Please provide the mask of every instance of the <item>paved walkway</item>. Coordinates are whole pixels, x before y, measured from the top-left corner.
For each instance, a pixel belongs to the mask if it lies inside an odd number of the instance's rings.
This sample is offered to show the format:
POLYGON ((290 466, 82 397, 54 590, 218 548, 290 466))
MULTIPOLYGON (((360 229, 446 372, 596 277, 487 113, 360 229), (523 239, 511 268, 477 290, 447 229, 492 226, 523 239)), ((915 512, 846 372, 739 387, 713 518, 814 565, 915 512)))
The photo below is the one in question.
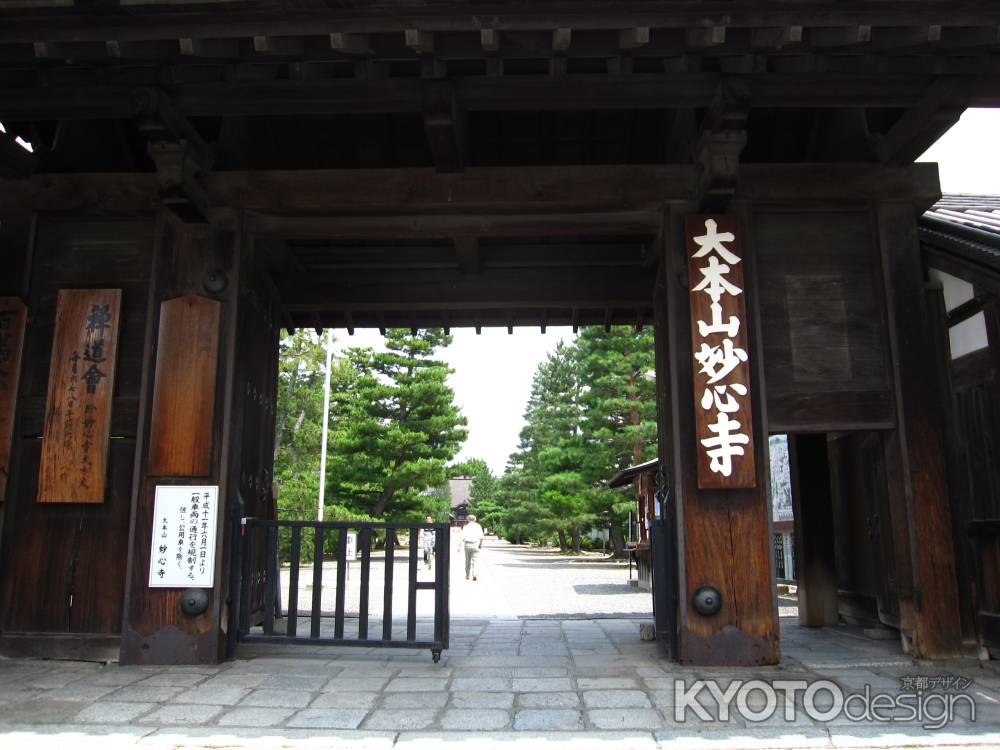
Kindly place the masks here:
POLYGON ((718 747, 843 747, 1000 746, 1000 669, 970 660, 923 665, 901 655, 895 642, 869 640, 853 627, 810 632, 784 618, 782 666, 744 670, 680 667, 661 658, 658 644, 638 640, 639 619, 588 620, 460 620, 452 623, 452 646, 436 666, 425 652, 318 647, 243 647, 238 660, 218 666, 161 668, 24 660, 0 661, 0 747, 279 748, 431 748, 618 749, 718 747), (732 680, 830 679, 848 694, 865 690, 898 694, 903 679, 972 679, 964 689, 977 703, 977 722, 969 721, 968 710, 938 731, 926 731, 917 723, 882 724, 851 721, 842 716, 827 724, 804 716, 802 693, 797 693, 795 721, 785 722, 780 713, 759 724, 740 717, 736 707, 725 721, 704 690, 697 700, 707 708, 706 718, 688 708, 685 722, 677 720, 676 707, 698 679, 720 679, 723 691, 732 680))
MULTIPOLYGON (((935 746, 1000 747, 1000 668, 970 660, 924 665, 901 655, 897 641, 869 640, 857 628, 802 630, 791 617, 782 617, 782 665, 744 670, 681 667, 662 658, 659 644, 639 640, 639 623, 651 620, 651 595, 628 586, 628 564, 592 557, 581 558, 489 540, 483 554, 479 581, 466 581, 457 555, 451 577, 451 644, 437 665, 426 651, 311 646, 243 645, 234 662, 208 667, 124 667, 114 664, 0 659, 0 748, 78 747, 193 748, 288 748, 431 749, 618 750, 709 747, 906 747, 935 746), (712 688, 732 698, 740 693, 736 680, 779 680, 832 680, 846 696, 868 690, 895 696, 905 684, 939 696, 964 694, 975 701, 976 721, 972 723, 968 704, 959 704, 956 719, 931 732, 916 723, 855 722, 841 714, 827 723, 805 713, 805 690, 793 693, 791 722, 784 719, 782 708, 758 723, 750 713, 768 708, 766 692, 750 693, 743 710, 735 697, 727 714, 711 696, 712 688), (697 680, 719 680, 701 688, 695 708, 684 708, 686 695, 698 690, 697 680)), ((346 601, 356 603, 359 571, 352 570, 346 601)), ((418 619, 418 635, 430 636, 431 618, 418 619)), ((431 594, 426 592, 417 612, 430 616, 431 594)), ((793 614, 795 601, 782 598, 780 612, 793 614)), ((393 606, 397 618, 405 618, 405 597, 393 606)), ((405 554, 394 577, 405 582, 405 554)), ((829 708, 828 691, 814 703, 829 708)))

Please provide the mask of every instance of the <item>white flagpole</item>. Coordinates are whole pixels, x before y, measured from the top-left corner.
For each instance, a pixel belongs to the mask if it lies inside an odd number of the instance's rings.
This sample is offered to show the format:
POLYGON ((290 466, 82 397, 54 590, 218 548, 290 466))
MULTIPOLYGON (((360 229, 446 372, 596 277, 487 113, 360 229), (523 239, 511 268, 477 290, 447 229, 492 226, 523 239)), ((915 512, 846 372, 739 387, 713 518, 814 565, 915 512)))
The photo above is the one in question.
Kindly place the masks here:
POLYGON ((319 487, 317 514, 317 520, 322 522, 324 518, 325 485, 327 449, 331 374, 333 343, 333 328, 327 328, 326 357, 326 365, 324 387, 323 421, 322 428, 319 487))

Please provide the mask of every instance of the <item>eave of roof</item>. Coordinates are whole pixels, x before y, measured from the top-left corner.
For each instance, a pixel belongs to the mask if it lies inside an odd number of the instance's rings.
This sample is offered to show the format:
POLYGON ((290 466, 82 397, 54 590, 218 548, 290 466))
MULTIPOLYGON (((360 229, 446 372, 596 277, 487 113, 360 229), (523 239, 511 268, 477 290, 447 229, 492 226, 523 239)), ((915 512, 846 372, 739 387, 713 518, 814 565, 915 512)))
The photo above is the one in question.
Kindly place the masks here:
POLYGON ((919 234, 922 242, 966 261, 983 266, 993 271, 1000 272, 1000 195, 949 194, 942 197, 919 221, 919 234))

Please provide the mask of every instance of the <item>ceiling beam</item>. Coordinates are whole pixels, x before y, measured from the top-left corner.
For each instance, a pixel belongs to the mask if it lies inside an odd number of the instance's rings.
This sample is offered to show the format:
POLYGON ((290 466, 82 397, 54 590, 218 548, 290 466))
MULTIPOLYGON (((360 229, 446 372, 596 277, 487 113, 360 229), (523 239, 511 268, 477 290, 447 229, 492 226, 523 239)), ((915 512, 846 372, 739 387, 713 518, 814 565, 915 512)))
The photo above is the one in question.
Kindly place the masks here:
MULTIPOLYGON (((669 201, 692 201, 698 173, 694 166, 641 166, 476 168, 457 174, 438 174, 431 169, 214 172, 203 177, 212 205, 255 213, 283 210, 288 216, 262 215, 263 224, 277 231, 286 217, 289 227, 306 230, 305 237, 318 236, 328 216, 334 228, 375 226, 374 236, 398 240, 412 227, 431 237, 484 236, 521 220, 520 231, 508 235, 543 236, 547 222, 561 235, 571 235, 574 227, 589 235, 625 228, 629 233, 656 235, 660 223, 649 219, 669 201), (460 234, 428 234, 430 224, 421 224, 424 219, 463 228, 460 234), (377 229, 380 219, 395 216, 394 235, 377 229)), ((878 164, 831 163, 827 164, 742 164, 736 195, 762 201, 859 203, 873 199, 905 200, 928 206, 941 195, 936 164, 889 167, 878 164)), ((156 175, 143 173, 37 174, 27 180, 0 180, 0 211, 31 211, 154 212, 159 205, 156 175)))
POLYGON ((965 108, 961 103, 965 98, 962 83, 947 79, 940 79, 931 85, 926 95, 920 103, 906 111, 887 133, 877 137, 875 149, 879 160, 889 165, 898 166, 909 163, 921 155, 959 120, 965 108))
POLYGON ((408 169, 304 170, 237 172, 216 172, 207 177, 207 187, 216 204, 257 212, 296 215, 333 215, 453 213, 539 213, 615 212, 656 209, 667 199, 690 199, 698 174, 694 166, 625 165, 621 166, 478 167, 447 175, 427 168, 408 169))
POLYGON ((283 305, 293 316, 302 311, 338 312, 351 311, 357 320, 358 313, 395 310, 424 311, 442 311, 490 309, 511 310, 522 308, 592 308, 596 307, 634 310, 651 304, 651 289, 647 274, 632 267, 610 274, 605 269, 577 269, 554 275, 534 270, 505 270, 485 272, 475 277, 463 276, 458 270, 416 272, 408 271, 311 274, 299 277, 284 293, 283 305))
POLYGON ((576 214, 402 215, 323 217, 297 217, 266 215, 256 215, 248 218, 249 227, 258 233, 292 239, 351 239, 366 238, 382 240, 405 238, 413 239, 461 237, 512 237, 626 235, 651 235, 657 230, 661 217, 659 210, 643 211, 589 212, 576 214))
MULTIPOLYGON (((483 328, 525 328, 539 326, 544 319, 547 327, 572 325, 572 311, 565 308, 535 308, 523 307, 511 310, 497 309, 469 310, 430 310, 414 312, 403 310, 389 310, 374 312, 363 311, 352 313, 355 329, 377 329, 381 332, 389 328, 445 328, 449 331, 454 328, 470 328, 481 334, 483 328)), ((288 316, 293 325, 308 327, 315 325, 314 320, 318 319, 323 327, 344 328, 344 314, 338 311, 311 313, 304 310, 288 316)), ((625 309, 612 311, 612 325, 634 325, 637 314, 647 318, 652 315, 651 304, 637 310, 625 309)), ((578 326, 603 326, 605 310, 599 307, 579 309, 577 319, 578 326)))
MULTIPOLYGON (((416 25, 429 32, 479 32, 484 14, 477 5, 451 2, 400 13, 399 3, 380 3, 369 8, 352 4, 337 9, 218 10, 202 10, 194 19, 187 10, 158 9, 151 24, 151 14, 134 7, 95 15, 87 9, 63 9, 59 15, 41 16, 23 11, 5 18, 0 30, 0 42, 67 41, 105 41, 109 24, 118 39, 139 41, 160 38, 177 38, 199 34, 209 38, 247 38, 263 35, 325 35, 333 32, 398 33, 416 25)), ((730 27, 756 27, 801 25, 825 27, 938 25, 962 27, 1000 26, 1000 8, 966 0, 926 0, 917 4, 874 3, 855 0, 809 0, 768 8, 752 0, 703 0, 697 3, 666 3, 643 0, 616 0, 595 11, 595 3, 579 1, 558 3, 526 3, 489 10, 490 27, 502 31, 538 31, 569 26, 578 30, 618 30, 635 26, 678 29, 701 27, 707 19, 725 18, 730 27)))
MULTIPOLYGON (((539 76, 470 77, 449 79, 458 105, 465 111, 578 111, 620 109, 676 109, 708 107, 714 100, 722 75, 715 73, 642 74, 626 75, 573 75, 557 81, 539 76)), ((418 78, 391 78, 364 80, 348 79, 243 81, 175 84, 164 87, 178 109, 187 116, 251 116, 280 112, 285 115, 330 114, 424 113, 424 81, 418 78)), ((852 107, 909 108, 919 104, 936 78, 922 74, 895 74, 878 75, 826 73, 769 73, 740 76, 754 93, 753 107, 852 107)), ((5 117, 10 120, 77 119, 126 119, 136 113, 135 86, 95 82, 88 84, 0 88, 5 117)), ((961 104, 968 106, 1000 106, 1000 75, 979 73, 967 77, 961 104)))

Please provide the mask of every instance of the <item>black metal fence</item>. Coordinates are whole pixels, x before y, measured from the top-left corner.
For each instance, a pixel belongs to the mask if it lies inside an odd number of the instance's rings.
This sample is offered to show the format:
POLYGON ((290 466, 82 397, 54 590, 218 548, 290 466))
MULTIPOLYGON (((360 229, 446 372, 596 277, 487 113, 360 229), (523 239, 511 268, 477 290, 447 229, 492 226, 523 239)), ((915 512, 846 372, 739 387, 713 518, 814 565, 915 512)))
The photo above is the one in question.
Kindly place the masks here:
POLYGON ((429 648, 436 663, 449 640, 449 525, 441 524, 412 526, 387 523, 369 523, 262 520, 243 517, 238 539, 240 576, 238 622, 239 642, 274 642, 328 645, 406 648, 429 648), (405 635, 393 629, 395 578, 397 564, 407 566, 405 635), (427 529, 435 531, 433 580, 419 581, 418 537, 427 529), (434 591, 433 636, 418 638, 417 592, 423 590, 434 591), (347 601, 348 576, 352 560, 348 559, 348 536, 352 531, 357 533, 356 558, 360 557, 357 609, 349 613, 355 603, 347 601), (374 538, 384 533, 381 606, 371 600, 374 538), (334 609, 323 610, 324 576, 332 572, 324 567, 324 551, 329 540, 333 545, 335 566, 334 609), (278 559, 279 533, 290 534, 286 609, 281 606, 281 564, 278 559), (300 583, 305 575, 311 577, 311 601, 300 602, 300 583), (409 549, 397 550, 396 540, 402 530, 409 533, 409 549), (302 563, 303 545, 311 545, 311 562, 302 563), (408 557, 398 561, 400 551, 408 557))

